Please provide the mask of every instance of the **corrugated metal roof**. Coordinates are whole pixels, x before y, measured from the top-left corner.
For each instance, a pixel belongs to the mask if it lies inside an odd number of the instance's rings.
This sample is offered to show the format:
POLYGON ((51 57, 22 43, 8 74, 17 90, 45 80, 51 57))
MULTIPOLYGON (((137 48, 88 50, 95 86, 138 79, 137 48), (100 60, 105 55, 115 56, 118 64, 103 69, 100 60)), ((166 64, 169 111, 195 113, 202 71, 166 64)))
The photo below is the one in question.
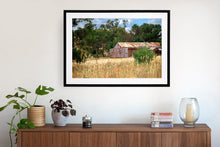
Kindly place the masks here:
POLYGON ((148 47, 161 47, 159 42, 151 42, 147 43, 148 45, 148 47))
POLYGON ((118 44, 120 47, 133 48, 148 47, 160 47, 160 43, 158 42, 118 42, 116 45, 118 44))

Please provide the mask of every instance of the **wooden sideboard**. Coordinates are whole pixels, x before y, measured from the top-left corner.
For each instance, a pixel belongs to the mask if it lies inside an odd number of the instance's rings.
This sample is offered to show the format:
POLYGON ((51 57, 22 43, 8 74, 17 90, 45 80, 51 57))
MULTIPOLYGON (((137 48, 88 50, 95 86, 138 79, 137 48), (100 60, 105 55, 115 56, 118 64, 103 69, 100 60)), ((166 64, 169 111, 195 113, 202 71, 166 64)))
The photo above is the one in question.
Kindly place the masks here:
POLYGON ((19 147, 211 147, 211 129, 205 124, 197 124, 195 128, 184 128, 182 124, 175 124, 174 128, 168 129, 154 128, 150 128, 150 125, 144 124, 93 124, 93 127, 89 129, 83 129, 80 124, 71 124, 64 127, 56 127, 51 124, 47 124, 43 127, 38 127, 34 129, 18 129, 18 138, 17 142, 19 147))

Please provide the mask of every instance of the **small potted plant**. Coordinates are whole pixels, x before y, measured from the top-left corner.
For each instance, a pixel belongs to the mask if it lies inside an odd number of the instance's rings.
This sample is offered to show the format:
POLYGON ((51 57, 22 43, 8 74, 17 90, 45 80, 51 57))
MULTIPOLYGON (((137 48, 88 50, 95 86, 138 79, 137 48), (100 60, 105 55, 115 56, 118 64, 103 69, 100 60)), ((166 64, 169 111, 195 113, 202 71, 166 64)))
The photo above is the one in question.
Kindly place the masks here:
POLYGON ((41 96, 46 95, 55 90, 51 87, 50 87, 39 85, 36 89, 35 91, 36 97, 33 104, 30 103, 28 97, 28 96, 31 92, 31 91, 24 89, 26 88, 19 87, 16 89, 16 93, 7 95, 6 98, 9 100, 7 104, 1 107, 0 108, 0 112, 4 110, 8 107, 12 105, 14 110, 15 110, 14 114, 11 119, 9 123, 6 123, 10 126, 9 131, 9 135, 10 139, 11 147, 13 146, 12 135, 14 134, 17 138, 17 129, 24 129, 31 128, 35 128, 35 126, 41 126, 45 125, 45 107, 39 107, 39 105, 36 105, 36 103, 38 96, 41 96), (21 118, 21 113, 25 110, 27 110, 27 114, 28 118, 21 118), (40 124, 37 122, 41 122, 40 124), (40 116, 42 117, 37 117, 40 116), (17 121, 18 118, 18 123, 17 121))
POLYGON ((60 99, 56 101, 55 102, 52 98, 50 101, 52 110, 52 118, 55 125, 56 126, 66 126, 67 120, 68 122, 69 115, 73 115, 72 116, 76 115, 76 110, 72 108, 72 102, 70 100, 66 100, 66 103, 64 100, 60 99))

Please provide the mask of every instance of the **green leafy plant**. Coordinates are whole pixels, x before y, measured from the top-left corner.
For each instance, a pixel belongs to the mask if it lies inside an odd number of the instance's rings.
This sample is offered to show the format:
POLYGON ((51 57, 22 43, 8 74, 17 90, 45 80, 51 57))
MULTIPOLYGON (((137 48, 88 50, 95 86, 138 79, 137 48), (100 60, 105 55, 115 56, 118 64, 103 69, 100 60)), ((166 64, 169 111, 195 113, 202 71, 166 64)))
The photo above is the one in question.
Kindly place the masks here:
POLYGON ((145 47, 146 48, 139 48, 137 51, 133 52, 133 56, 135 60, 135 63, 139 63, 137 64, 144 63, 148 63, 148 65, 155 56, 156 56, 153 51, 145 47))
POLYGON ((29 101, 28 103, 28 94, 32 93, 31 92, 21 87, 18 87, 16 90, 18 91, 14 94, 10 94, 5 97, 10 100, 5 106, 0 107, 0 112, 4 110, 8 107, 8 106, 13 105, 13 109, 16 111, 14 115, 13 115, 10 123, 6 123, 10 126, 9 133, 10 140, 11 146, 12 147, 12 134, 16 134, 14 135, 17 136, 17 129, 22 129, 35 128, 34 124, 28 119, 22 119, 21 116, 21 112, 26 109, 29 108, 34 107, 38 98, 39 94, 41 96, 46 95, 55 90, 53 88, 39 85, 36 89, 35 92, 36 96, 33 104, 32 105, 29 101), (17 126, 14 122, 14 121, 17 115, 19 117, 19 121, 17 124, 17 126), (21 93, 23 94, 20 94, 21 93))

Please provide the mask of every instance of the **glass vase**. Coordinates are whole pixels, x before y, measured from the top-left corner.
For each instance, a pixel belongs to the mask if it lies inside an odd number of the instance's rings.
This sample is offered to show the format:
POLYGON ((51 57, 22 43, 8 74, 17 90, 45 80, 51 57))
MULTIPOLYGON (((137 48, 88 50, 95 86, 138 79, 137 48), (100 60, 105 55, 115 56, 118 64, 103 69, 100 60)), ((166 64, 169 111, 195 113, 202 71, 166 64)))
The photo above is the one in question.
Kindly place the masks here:
POLYGON ((199 106, 198 102, 196 98, 182 98, 180 103, 179 110, 179 115, 180 119, 184 122, 184 127, 195 127, 195 122, 198 120, 199 116, 199 106))

